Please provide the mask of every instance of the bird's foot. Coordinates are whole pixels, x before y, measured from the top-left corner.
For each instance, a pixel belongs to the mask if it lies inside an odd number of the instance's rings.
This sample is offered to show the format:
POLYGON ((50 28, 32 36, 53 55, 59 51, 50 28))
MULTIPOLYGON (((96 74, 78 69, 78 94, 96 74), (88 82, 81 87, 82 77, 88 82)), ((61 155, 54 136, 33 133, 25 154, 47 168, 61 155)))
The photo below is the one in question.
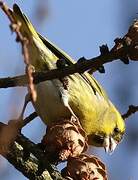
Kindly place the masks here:
POLYGON ((31 97, 29 92, 28 94, 26 94, 23 107, 18 119, 21 120, 23 120, 24 113, 26 109, 27 104, 31 101, 31 97))

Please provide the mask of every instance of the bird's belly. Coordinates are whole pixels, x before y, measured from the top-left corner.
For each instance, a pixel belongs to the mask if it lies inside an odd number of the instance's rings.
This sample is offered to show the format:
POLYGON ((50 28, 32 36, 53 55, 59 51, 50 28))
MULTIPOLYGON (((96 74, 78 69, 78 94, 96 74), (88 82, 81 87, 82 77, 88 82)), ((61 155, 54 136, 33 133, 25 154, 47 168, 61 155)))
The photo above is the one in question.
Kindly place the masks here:
POLYGON ((33 103, 33 105, 37 113, 46 124, 49 124, 50 122, 60 120, 62 118, 68 118, 70 115, 69 111, 67 109, 64 105, 62 101, 58 90, 55 86, 53 82, 54 81, 44 81, 46 82, 42 82, 36 85, 37 99, 35 103, 33 103))
MULTIPOLYGON (((76 76, 72 75, 69 79, 69 80, 68 103, 71 108, 76 116, 78 117, 82 126, 88 135, 89 134, 95 131, 95 129, 99 129, 99 125, 96 125, 102 123, 101 118, 103 115, 108 106, 108 105, 102 96, 98 95, 99 94, 94 94, 93 89, 84 81, 76 76), (101 122, 97 123, 97 121, 101 122)), ((48 124, 52 122, 53 121, 58 121, 62 119, 69 118, 71 114, 61 99, 60 88, 62 85, 60 86, 58 82, 60 80, 55 80, 51 81, 48 81, 42 82, 36 85, 37 97, 37 99, 35 103, 34 102, 34 107, 37 113, 46 124, 48 124), (58 84, 59 86, 56 85, 58 84)))

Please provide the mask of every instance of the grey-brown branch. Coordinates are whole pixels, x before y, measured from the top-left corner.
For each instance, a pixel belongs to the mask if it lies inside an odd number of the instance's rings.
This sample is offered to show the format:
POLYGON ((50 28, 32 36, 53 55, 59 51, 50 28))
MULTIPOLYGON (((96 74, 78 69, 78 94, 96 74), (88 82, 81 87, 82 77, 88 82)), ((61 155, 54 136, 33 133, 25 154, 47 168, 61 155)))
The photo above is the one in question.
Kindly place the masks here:
MULTIPOLYGON (((8 136, 10 140, 10 144, 6 143, 8 140, 6 136, 5 143, 6 144, 1 143, 4 141, 4 136, 2 140, 0 137, 0 152, 15 168, 19 170, 22 174, 30 179, 41 180, 64 180, 64 179, 58 171, 57 172, 56 166, 50 164, 47 160, 46 156, 40 148, 23 135, 21 134, 17 134, 17 136, 11 138, 12 135, 11 133, 11 136, 8 136)), ((0 123, 0 135, 3 136, 7 134, 7 130, 9 132, 10 129, 10 125, 6 125, 2 123, 0 123)))

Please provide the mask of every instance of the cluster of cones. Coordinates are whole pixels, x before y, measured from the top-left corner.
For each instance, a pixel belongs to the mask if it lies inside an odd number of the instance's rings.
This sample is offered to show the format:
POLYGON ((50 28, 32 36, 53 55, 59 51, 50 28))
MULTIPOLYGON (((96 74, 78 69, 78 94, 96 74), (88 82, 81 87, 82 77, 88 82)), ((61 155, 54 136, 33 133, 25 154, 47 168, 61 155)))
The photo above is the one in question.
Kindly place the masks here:
POLYGON ((60 121, 49 126, 48 127, 45 135, 42 140, 41 145, 46 155, 50 161, 58 163, 58 162, 67 161, 67 165, 62 171, 62 176, 70 180, 107 180, 107 174, 105 166, 101 161, 100 159, 94 156, 90 156, 83 153, 88 149, 87 138, 87 137, 84 131, 80 125, 79 123, 67 120, 63 120, 65 121, 60 121))

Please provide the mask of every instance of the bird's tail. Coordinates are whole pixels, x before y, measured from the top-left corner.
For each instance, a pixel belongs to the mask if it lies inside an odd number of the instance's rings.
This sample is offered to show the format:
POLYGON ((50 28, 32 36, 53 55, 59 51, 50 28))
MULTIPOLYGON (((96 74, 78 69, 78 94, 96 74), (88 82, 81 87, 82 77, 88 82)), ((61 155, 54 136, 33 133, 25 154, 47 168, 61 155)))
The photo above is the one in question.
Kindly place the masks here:
POLYGON ((21 24, 20 30, 23 35, 30 39, 32 35, 34 38, 35 36, 35 38, 40 40, 40 39, 36 31, 33 26, 29 20, 23 13, 17 4, 14 4, 13 7, 13 11, 11 11, 11 13, 15 21, 18 22, 18 20, 21 24))
POLYGON ((30 63, 34 66, 36 71, 50 70, 51 69, 56 68, 55 63, 57 60, 57 58, 49 49, 43 42, 39 36, 37 32, 29 20, 23 13, 17 4, 14 4, 13 6, 13 10, 11 10, 11 14, 15 21, 16 22, 21 22, 20 31, 24 37, 26 37, 29 41, 28 47, 30 63))

